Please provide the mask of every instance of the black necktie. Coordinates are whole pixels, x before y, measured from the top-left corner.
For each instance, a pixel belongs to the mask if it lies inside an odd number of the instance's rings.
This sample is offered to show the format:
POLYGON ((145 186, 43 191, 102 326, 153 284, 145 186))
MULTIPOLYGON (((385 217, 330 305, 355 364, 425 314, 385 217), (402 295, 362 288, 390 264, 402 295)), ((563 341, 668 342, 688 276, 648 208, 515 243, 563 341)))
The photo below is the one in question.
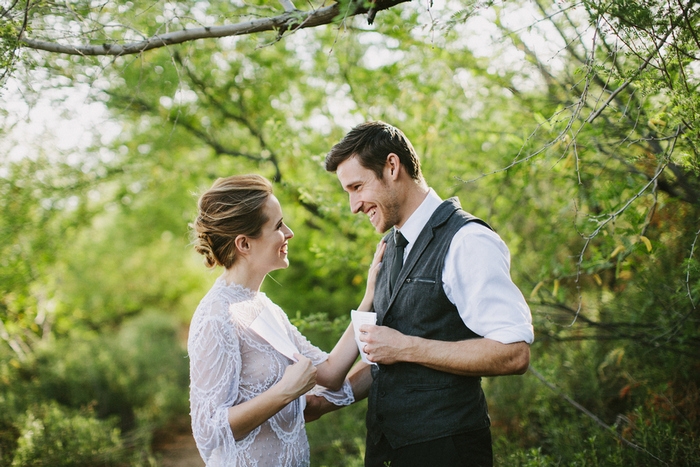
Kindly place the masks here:
POLYGON ((399 230, 394 230, 394 238, 396 246, 396 252, 394 260, 392 264, 391 272, 390 277, 390 290, 394 291, 393 290, 395 284, 401 270, 403 264, 404 250, 408 242, 399 230))

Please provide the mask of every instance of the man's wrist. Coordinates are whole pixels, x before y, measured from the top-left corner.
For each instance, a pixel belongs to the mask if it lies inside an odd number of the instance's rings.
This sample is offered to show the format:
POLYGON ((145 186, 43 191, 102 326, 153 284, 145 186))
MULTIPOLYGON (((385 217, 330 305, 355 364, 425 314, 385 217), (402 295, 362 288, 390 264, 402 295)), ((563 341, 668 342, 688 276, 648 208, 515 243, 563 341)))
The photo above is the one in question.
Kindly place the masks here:
POLYGON ((420 353, 426 350, 421 346, 421 341, 424 340, 419 337, 407 335, 403 335, 402 350, 400 353, 401 361, 409 363, 420 363, 420 353))

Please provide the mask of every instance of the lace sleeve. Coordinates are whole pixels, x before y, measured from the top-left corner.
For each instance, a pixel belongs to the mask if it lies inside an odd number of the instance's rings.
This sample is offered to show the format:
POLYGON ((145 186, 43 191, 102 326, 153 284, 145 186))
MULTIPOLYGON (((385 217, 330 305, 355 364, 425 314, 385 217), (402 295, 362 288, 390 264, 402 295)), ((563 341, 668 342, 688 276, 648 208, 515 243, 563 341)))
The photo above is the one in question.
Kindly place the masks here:
POLYGON ((193 317, 188 342, 188 350, 190 361, 190 404, 193 434, 202 457, 208 466, 223 465, 221 460, 235 457, 236 446, 228 420, 228 408, 234 404, 239 384, 241 361, 238 336, 234 327, 229 319, 224 304, 202 303, 193 317))
POLYGON ((316 385, 309 393, 309 394, 323 397, 336 406, 346 406, 352 404, 355 400, 350 382, 346 379, 340 389, 336 391, 329 390, 329 389, 319 385, 316 385))

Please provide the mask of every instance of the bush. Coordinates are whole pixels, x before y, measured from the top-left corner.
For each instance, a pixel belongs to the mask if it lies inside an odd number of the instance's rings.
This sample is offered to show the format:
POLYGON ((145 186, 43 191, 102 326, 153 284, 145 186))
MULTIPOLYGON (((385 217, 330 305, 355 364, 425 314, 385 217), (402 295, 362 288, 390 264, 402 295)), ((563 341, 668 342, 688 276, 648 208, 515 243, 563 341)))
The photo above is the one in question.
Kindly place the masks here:
POLYGON ((31 387, 24 379, 20 371, 21 365, 9 349, 0 347, 0 466, 9 466, 13 458, 20 432, 17 426, 17 420, 24 412, 31 398, 31 387))
POLYGON ((47 466, 57 467, 78 465, 87 467, 94 466, 108 466, 117 465, 125 459, 120 437, 120 431, 116 426, 115 420, 98 420, 90 412, 80 413, 63 408, 54 402, 49 402, 38 406, 27 412, 19 421, 21 434, 18 441, 16 451, 11 466, 16 467, 47 466))
MULTIPOLYGON (((13 422, 4 416, 0 416, 0 465, 5 466, 10 464, 17 447, 18 439, 21 434, 13 422)), ((0 408, 3 406, 0 403, 0 408)))
POLYGON ((140 315, 125 323, 116 334, 99 336, 94 339, 75 339, 57 342, 40 354, 37 364, 37 380, 43 395, 72 408, 93 407, 97 416, 101 418, 118 416, 121 430, 126 431, 145 425, 154 428, 164 425, 174 417, 187 412, 188 396, 188 363, 185 350, 178 344, 177 325, 173 319, 162 313, 151 312, 140 315))
POLYGON ((157 430, 182 424, 188 413, 188 363, 185 351, 179 341, 179 330, 176 320, 164 313, 148 312, 126 321, 116 333, 76 337, 47 342, 28 362, 20 363, 10 358, 0 360, 0 413, 0 465, 63 465, 57 459, 70 459, 70 465, 110 465, 127 460, 130 466, 152 463, 151 443, 157 430))
MULTIPOLYGON (((607 430, 573 407, 551 391, 542 393, 536 398, 531 397, 527 391, 532 381, 525 381, 526 397, 522 400, 504 398, 504 390, 493 383, 491 387, 500 390, 489 395, 497 397, 492 406, 510 402, 514 406, 506 412, 502 408, 494 411, 498 416, 493 424, 495 464, 516 467, 529 467, 555 465, 580 466, 625 467, 632 465, 654 466, 670 465, 680 467, 700 467, 700 443, 692 412, 679 405, 674 405, 667 408, 659 407, 659 400, 668 403, 672 399, 656 394, 650 394, 643 407, 618 415, 615 421, 607 421, 612 430, 607 430), (501 418, 504 413, 516 413, 515 407, 522 410, 523 423, 504 423, 501 418), (526 411, 529 405, 535 406, 536 410, 526 411), (619 436, 630 443, 620 441, 619 436)), ((692 392, 694 386, 684 387, 686 397, 692 392)))
POLYGON ((365 400, 328 414, 313 422, 306 425, 311 451, 311 467, 333 467, 337 466, 350 467, 360 467, 364 465, 365 436, 366 432, 365 423, 365 416, 367 404, 365 400))

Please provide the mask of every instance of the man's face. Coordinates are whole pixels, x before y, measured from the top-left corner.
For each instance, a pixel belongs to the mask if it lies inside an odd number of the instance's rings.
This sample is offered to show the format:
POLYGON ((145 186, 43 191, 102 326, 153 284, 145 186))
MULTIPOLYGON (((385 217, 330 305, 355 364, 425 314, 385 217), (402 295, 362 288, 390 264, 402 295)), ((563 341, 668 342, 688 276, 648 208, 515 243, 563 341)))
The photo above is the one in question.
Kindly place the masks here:
POLYGON ((338 165, 336 174, 344 190, 348 193, 351 210, 355 215, 360 212, 367 214, 371 223, 379 233, 385 232, 395 225, 400 224, 400 202, 393 185, 385 172, 383 180, 378 179, 373 171, 362 166, 357 157, 353 156, 338 165))

